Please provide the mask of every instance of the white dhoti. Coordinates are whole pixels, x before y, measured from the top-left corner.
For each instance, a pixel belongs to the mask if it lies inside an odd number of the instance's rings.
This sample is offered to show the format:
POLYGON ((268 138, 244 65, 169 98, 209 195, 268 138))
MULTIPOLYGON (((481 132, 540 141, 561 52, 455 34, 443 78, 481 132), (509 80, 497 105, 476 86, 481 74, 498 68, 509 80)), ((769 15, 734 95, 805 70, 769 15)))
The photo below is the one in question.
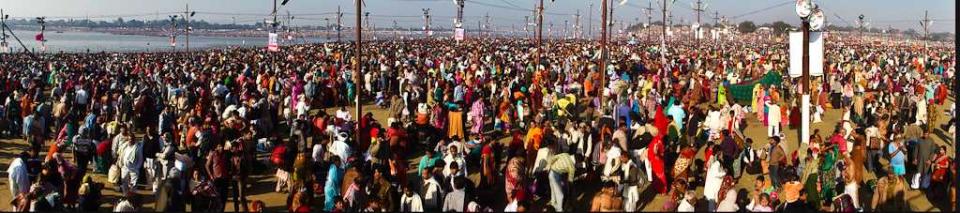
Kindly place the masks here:
POLYGON ((638 187, 634 185, 635 186, 629 186, 625 187, 623 192, 624 198, 623 197, 624 207, 624 211, 628 212, 632 212, 636 211, 638 207, 637 204, 639 200, 639 191, 638 187))

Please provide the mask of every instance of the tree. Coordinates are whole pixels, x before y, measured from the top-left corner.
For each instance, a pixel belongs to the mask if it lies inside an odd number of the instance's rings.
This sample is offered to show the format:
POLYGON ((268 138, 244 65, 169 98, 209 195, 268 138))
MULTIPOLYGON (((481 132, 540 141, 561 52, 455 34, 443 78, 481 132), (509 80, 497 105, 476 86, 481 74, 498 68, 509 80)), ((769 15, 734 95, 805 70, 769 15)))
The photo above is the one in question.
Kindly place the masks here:
POLYGON ((739 24, 737 28, 739 32, 744 33, 751 33, 756 31, 758 29, 757 28, 756 24, 751 21, 744 21, 739 24))
POLYGON ((785 32, 793 28, 793 26, 782 21, 779 21, 772 23, 770 26, 776 34, 780 34, 785 32))
POLYGON ((912 35, 910 36, 917 35, 918 35, 918 33, 915 29, 911 28, 907 30, 904 33, 907 35, 912 35))

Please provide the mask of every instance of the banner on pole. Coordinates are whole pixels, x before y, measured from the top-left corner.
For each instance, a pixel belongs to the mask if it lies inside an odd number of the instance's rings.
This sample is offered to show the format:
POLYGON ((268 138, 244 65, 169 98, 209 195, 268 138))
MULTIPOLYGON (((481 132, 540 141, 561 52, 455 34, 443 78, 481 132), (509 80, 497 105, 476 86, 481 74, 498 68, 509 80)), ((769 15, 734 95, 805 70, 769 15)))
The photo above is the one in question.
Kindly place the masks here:
POLYGON ((463 28, 458 28, 456 29, 455 30, 455 39, 456 41, 460 41, 464 40, 464 36, 465 32, 463 28))
POLYGON ((274 52, 279 51, 277 40, 278 35, 275 33, 269 33, 268 39, 268 43, 267 47, 268 51, 274 52))
MULTIPOLYGON (((824 32, 810 32, 809 45, 809 70, 810 76, 822 76, 824 67, 823 65, 824 59, 824 32)), ((790 32, 789 36, 790 56, 790 62, 789 73, 790 77, 798 77, 802 76, 803 37, 801 32, 790 32)))

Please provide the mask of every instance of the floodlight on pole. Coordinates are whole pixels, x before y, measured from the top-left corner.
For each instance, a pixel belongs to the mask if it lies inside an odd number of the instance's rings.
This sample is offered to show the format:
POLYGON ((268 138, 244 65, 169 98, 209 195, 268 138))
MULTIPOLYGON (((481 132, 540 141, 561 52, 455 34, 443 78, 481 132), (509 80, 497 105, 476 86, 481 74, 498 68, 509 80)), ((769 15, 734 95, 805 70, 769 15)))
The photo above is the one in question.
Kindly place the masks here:
POLYGON ((810 95, 811 91, 810 80, 810 55, 809 38, 811 30, 821 30, 825 22, 825 18, 821 9, 809 0, 798 0, 796 7, 797 14, 802 20, 801 26, 802 36, 802 53, 801 74, 802 86, 800 90, 801 100, 801 128, 799 128, 799 140, 798 146, 809 143, 810 137, 810 95))

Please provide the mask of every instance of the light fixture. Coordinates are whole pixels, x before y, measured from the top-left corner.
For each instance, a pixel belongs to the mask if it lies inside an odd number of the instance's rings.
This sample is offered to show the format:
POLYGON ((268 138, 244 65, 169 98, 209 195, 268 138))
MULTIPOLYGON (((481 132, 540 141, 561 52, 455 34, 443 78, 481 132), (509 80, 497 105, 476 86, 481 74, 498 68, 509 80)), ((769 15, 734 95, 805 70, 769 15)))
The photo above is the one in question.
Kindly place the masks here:
POLYGON ((816 31, 817 31, 821 30, 824 26, 825 21, 825 17, 822 10, 821 11, 818 7, 813 9, 813 11, 808 18, 811 30, 816 31))
POLYGON ((805 18, 809 16, 812 12, 813 7, 814 7, 811 1, 809 0, 798 0, 796 4, 796 9, 797 15, 801 17, 801 18, 805 18))

